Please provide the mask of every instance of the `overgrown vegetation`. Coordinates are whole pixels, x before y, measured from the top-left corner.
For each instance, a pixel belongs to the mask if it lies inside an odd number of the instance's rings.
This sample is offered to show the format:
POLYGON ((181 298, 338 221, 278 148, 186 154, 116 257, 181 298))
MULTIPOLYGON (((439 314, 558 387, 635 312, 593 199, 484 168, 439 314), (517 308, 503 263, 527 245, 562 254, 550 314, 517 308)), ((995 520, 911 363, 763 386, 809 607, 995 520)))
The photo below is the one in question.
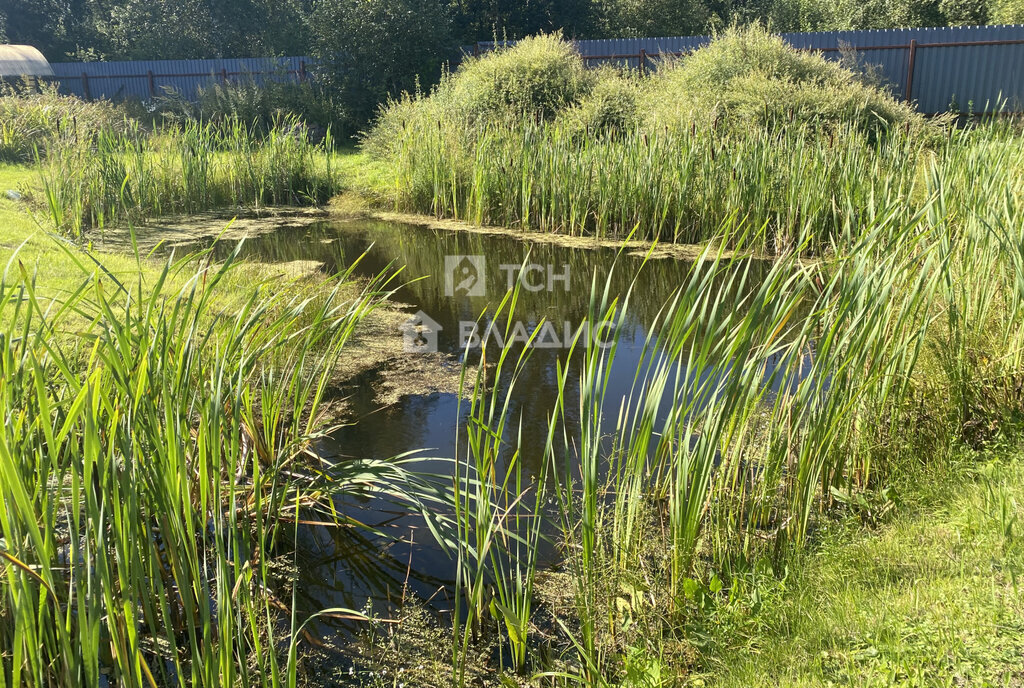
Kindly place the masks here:
POLYGON ((48 0, 19 0, 15 6, 0 2, 0 36, 11 42, 37 46, 50 61, 186 59, 293 55, 317 58, 319 79, 330 88, 332 99, 345 104, 349 128, 335 130, 338 135, 360 131, 373 116, 378 102, 414 89, 418 78, 426 87, 435 84, 446 61, 458 59, 461 47, 494 40, 519 39, 542 32, 562 31, 572 39, 685 36, 710 34, 732 25, 762 22, 781 32, 947 26, 1021 22, 1021 0, 769 0, 737 3, 709 0, 532 0, 528 4, 488 0, 315 0, 164 0, 156 4, 133 0, 72 0, 61 4, 48 0))
POLYGON ((76 237, 91 228, 103 228, 115 222, 225 207, 258 207, 266 205, 299 205, 323 203, 338 189, 327 151, 333 146, 329 133, 321 143, 314 145, 307 130, 296 117, 278 119, 266 133, 261 133, 256 122, 252 126, 236 119, 204 124, 190 119, 180 125, 163 125, 150 132, 130 122, 123 131, 103 131, 91 142, 50 147, 39 164, 43 181, 45 206, 56 228, 76 237))
MULTIPOLYGON (((671 686, 715 676, 739 684, 776 678, 753 660, 724 664, 762 630, 804 659, 816 653, 809 680, 859 682, 885 677, 1009 682, 1019 600, 1018 481, 985 483, 986 539, 979 543, 998 564, 998 595, 976 603, 996 620, 998 643, 987 655, 960 646, 950 656, 991 663, 964 668, 895 652, 888 636, 853 650, 831 638, 788 638, 790 614, 807 616, 783 587, 816 581, 807 546, 830 547, 838 515, 872 529, 886 526, 912 484, 964 457, 1017 442, 1024 419, 1024 146, 1008 123, 990 122, 962 130, 927 121, 839 66, 791 51, 760 28, 730 31, 709 47, 648 77, 587 69, 559 36, 543 36, 468 62, 429 95, 408 95, 389 104, 365 144, 383 171, 374 181, 402 209, 546 231, 704 243, 703 253, 654 320, 626 397, 611 398, 609 380, 620 351, 581 334, 631 317, 639 293, 616 295, 594 283, 587 318, 554 375, 557 389, 538 472, 529 473, 521 460, 512 395, 533 350, 487 344, 464 356, 454 472, 439 485, 417 476, 413 462, 353 460, 331 465, 317 454, 331 377, 355 327, 388 295, 385 275, 358 291, 341 279, 251 284, 228 299, 222 290, 243 266, 199 253, 155 267, 137 256, 130 272, 95 269, 73 246, 53 244, 76 277, 46 291, 13 251, 0 285, 0 405, 7 419, 0 431, 0 685, 295 685, 303 627, 279 598, 290 582, 274 566, 301 518, 346 527, 333 499, 341 494, 390 499, 421 515, 457 563, 452 612, 443 631, 411 610, 403 613, 423 655, 399 652, 402 628, 369 636, 363 660, 381 685, 397 684, 396 663, 418 684, 671 686), (776 254, 763 275, 749 251, 776 254), (541 551, 556 544, 556 566, 541 568, 541 551)), ((20 123, 10 150, 32 150, 43 188, 33 200, 69 236, 158 214, 241 204, 323 202, 337 187, 329 137, 318 144, 295 118, 246 123, 233 116, 165 123, 149 131, 99 105, 79 125, 74 103, 46 94, 11 107, 20 123)), ((516 323, 520 284, 484 318, 508 341, 516 323)), ((910 638, 932 633, 936 619, 925 616, 910 638)))
POLYGON ((75 97, 59 95, 55 88, 46 87, 39 93, 8 86, 0 86, 0 161, 15 162, 28 162, 33 160, 37 150, 53 146, 76 145, 89 146, 101 132, 114 133, 124 127, 124 114, 107 101, 87 102, 75 97))
POLYGON ((349 124, 345 105, 323 85, 307 80, 296 84, 286 76, 281 79, 267 79, 260 83, 244 77, 226 84, 215 83, 199 88, 197 103, 191 103, 173 92, 154 101, 145 119, 167 120, 180 122, 190 119, 213 123, 238 121, 243 122, 265 133, 277 127, 283 120, 294 119, 310 130, 316 141, 320 141, 329 132, 346 130, 349 124))
POLYGON ((874 140, 899 127, 913 128, 917 134, 926 126, 910 105, 894 100, 890 93, 875 85, 863 84, 856 75, 837 62, 826 60, 819 53, 796 51, 780 38, 757 25, 744 29, 730 29, 686 58, 671 61, 656 71, 645 103, 646 129, 652 131, 662 126, 673 128, 725 126, 740 129, 769 130, 796 125, 825 130, 843 124, 869 134, 874 140))
POLYGON ((331 157, 335 142, 329 128, 314 132, 288 107, 280 109, 265 107, 277 97, 242 86, 209 92, 195 111, 178 107, 134 117, 130 109, 106 101, 86 102, 46 88, 40 93, 5 93, 0 99, 0 160, 36 163, 42 182, 42 193, 32 200, 58 230, 78 238, 91 229, 163 215, 230 207, 259 207, 267 205, 305 205, 325 203, 339 188, 331 157))
POLYGON ((798 53, 759 27, 732 31, 687 58, 663 65, 656 74, 643 79, 606 70, 585 73, 579 60, 558 36, 547 36, 471 61, 443 81, 432 94, 407 96, 388 104, 364 145, 393 175, 387 187, 397 208, 492 224, 564 233, 622 237, 636 229, 639 237, 693 243, 708 240, 734 215, 761 232, 761 249, 778 251, 797 244, 818 252, 850 238, 872 199, 926 197, 921 166, 932 156, 954 156, 972 140, 968 134, 947 135, 940 123, 928 122, 880 89, 862 83, 849 71, 816 55, 798 53))
MULTIPOLYGON (((510 391, 473 384, 467 427, 459 445, 468 493, 460 505, 459 595, 451 636, 454 676, 431 685, 467 685, 483 678, 477 661, 499 646, 508 680, 534 685, 684 686, 689 674, 722 667, 718 654, 731 639, 712 624, 752 607, 839 512, 875 528, 893 516, 902 486, 949 465, 955 453, 1002 445, 1020 437, 1024 372, 1024 176, 1020 148, 992 137, 929 167, 927 196, 914 211, 899 197, 868 204, 842 255, 805 264, 798 244, 775 259, 768 274, 754 280, 750 259, 729 259, 710 247, 653 324, 631 390, 622 401, 607 396, 618 347, 603 348, 581 336, 573 344, 582 368, 568 364, 558 370, 559 399, 551 409, 543 472, 525 479, 508 407, 510 391), (539 571, 536 556, 545 532, 561 544, 554 572, 539 571)), ((598 323, 623 323, 639 293, 612 300, 598 283, 583 333, 598 323)), ((512 387, 531 353, 492 349, 479 352, 512 387)), ((494 315, 497 328, 512 327, 517 292, 512 291, 494 315)), ((757 242, 733 221, 714 244, 757 242)), ((1013 529, 1020 513, 1016 502, 1003 502, 1003 529, 1013 529)), ((999 665, 962 670, 965 676, 1005 675, 1005 656, 999 665)), ((1006 560, 1008 578, 1019 575, 1022 562, 1017 554, 1006 560)))
POLYGON ((399 463, 356 460, 333 465, 319 457, 312 447, 327 421, 324 404, 337 361, 356 326, 384 299, 385 280, 355 290, 344 278, 256 284, 229 316, 221 311, 225 286, 241 266, 235 259, 211 266, 199 254, 173 259, 154 273, 140 262, 135 277, 126 284, 55 244, 78 264, 78 285, 65 294, 41 296, 35 278, 12 255, 0 283, 4 346, 0 395, 8 420, 0 434, 0 549, 4 580, 0 594, 0 686, 95 685, 294 685, 298 619, 279 614, 288 576, 274 564, 291 536, 287 524, 304 514, 346 525, 331 504, 336 494, 384 494, 408 507, 422 508, 414 477, 399 463))
MULTIPOLYGON (((720 42, 641 81, 609 72, 590 76, 569 100, 551 105, 546 89, 521 73, 561 82, 578 70, 557 37, 535 38, 519 56, 515 48, 470 62, 466 72, 490 77, 462 82, 462 72, 447 76, 433 93, 391 102, 366 145, 393 175, 390 188, 398 207, 486 223, 566 232, 707 242, 705 254, 654 323, 630 392, 624 400, 606 398, 617 351, 580 338, 558 375, 559 399, 551 410, 543 471, 526 479, 508 412, 510 391, 467 380, 469 422, 459 443, 465 491, 458 505, 460 593, 452 621, 452 677, 420 677, 430 685, 468 685, 499 669, 480 658, 498 656, 504 681, 526 685, 672 686, 730 673, 723 661, 748 628, 716 629, 716 624, 773 624, 761 611, 782 612, 778 580, 830 531, 836 513, 877 529, 897 512, 907 486, 973 452, 1018 441, 1024 364, 1024 159, 1018 133, 1002 122, 958 129, 925 120, 836 65, 793 52, 759 29, 728 33, 720 42), (769 274, 753 278, 751 259, 726 257, 723 246, 776 253, 769 274), (544 534, 561 545, 556 569, 542 572, 536 563, 544 534), (494 95, 505 82, 516 84, 516 98, 494 95), (465 102, 489 102, 486 116, 465 102)), ((1000 632, 1003 650, 981 666, 952 666, 902 656, 879 640, 887 665, 864 664, 837 646, 821 648, 820 680, 874 680, 892 670, 973 681, 1013 680, 1010 636, 1000 632)), ((580 328, 627 319, 635 293, 614 300, 596 284, 589 319, 580 328)), ((1019 552, 1005 555, 999 597, 986 603, 1004 619, 1021 605, 1011 581, 1022 572, 1019 552)), ((513 387, 531 354, 485 349, 479 354, 513 387)), ((1011 547, 1020 505, 1000 492, 1000 529, 1011 547)), ((497 328, 513 326, 516 290, 491 315, 497 328)), ((734 681, 781 675, 747 663, 734 681)), ((416 653, 404 667, 415 676, 416 653)), ((389 652, 403 645, 396 631, 389 652)))

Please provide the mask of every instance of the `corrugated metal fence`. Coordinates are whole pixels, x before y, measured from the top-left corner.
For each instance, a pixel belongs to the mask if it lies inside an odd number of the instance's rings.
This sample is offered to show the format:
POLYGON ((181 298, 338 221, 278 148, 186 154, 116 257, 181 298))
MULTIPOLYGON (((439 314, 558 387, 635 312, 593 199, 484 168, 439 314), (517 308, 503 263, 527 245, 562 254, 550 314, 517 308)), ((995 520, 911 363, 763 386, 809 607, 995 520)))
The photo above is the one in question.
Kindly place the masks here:
MULTIPOLYGON (((1006 101, 1006 110, 1021 111, 1024 107, 1024 25, 957 27, 823 32, 781 34, 795 48, 822 51, 826 57, 839 58, 841 44, 855 48, 861 63, 876 65, 881 76, 887 80, 896 96, 917 102, 921 112, 936 113, 950 110, 982 112, 995 110, 997 102, 1006 101)), ((686 55, 711 40, 707 35, 694 37, 582 40, 575 43, 589 65, 609 62, 643 68, 655 68, 660 55, 686 55)), ((479 43, 470 50, 477 52, 493 49, 494 43, 479 43)))
MULTIPOLYGON (((796 48, 823 51, 825 56, 838 59, 841 44, 855 48, 862 63, 877 65, 880 75, 889 82, 896 96, 915 101, 922 112, 935 113, 949 110, 982 112, 994 110, 998 102, 1005 101, 1007 110, 1024 111, 1024 25, 875 30, 783 34, 783 38, 796 48)), ((252 79, 259 83, 271 79, 305 80, 311 61, 308 57, 70 63, 51 64, 62 91, 88 98, 138 98, 144 100, 163 95, 167 87, 190 100, 196 99, 198 87, 212 83, 252 79)), ((692 37, 585 40, 575 43, 589 65, 611 62, 647 69, 656 67, 660 55, 683 55, 709 42, 709 36, 692 37)), ((494 43, 477 43, 469 52, 492 50, 494 43)))
POLYGON ((260 83, 270 80, 305 80, 311 60, 307 57, 284 57, 280 58, 253 58, 190 60, 171 60, 65 63, 50 63, 61 91, 89 99, 94 98, 120 99, 133 98, 144 100, 165 95, 169 88, 188 100, 196 100, 199 87, 219 82, 224 83, 240 80, 251 80, 260 83))

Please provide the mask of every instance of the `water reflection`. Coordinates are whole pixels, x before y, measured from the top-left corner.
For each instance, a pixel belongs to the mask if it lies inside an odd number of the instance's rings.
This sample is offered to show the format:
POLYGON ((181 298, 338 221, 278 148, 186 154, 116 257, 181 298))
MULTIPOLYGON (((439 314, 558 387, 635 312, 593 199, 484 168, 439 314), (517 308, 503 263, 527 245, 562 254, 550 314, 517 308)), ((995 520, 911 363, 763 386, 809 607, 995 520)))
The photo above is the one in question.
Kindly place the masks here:
MULTIPOLYGON (((446 231, 378 221, 348 221, 289 228, 245 242, 242 256, 273 262, 318 261, 328 273, 340 271, 362 256, 355 274, 368 277, 404 266, 396 299, 436 321, 438 350, 461 356, 460 325, 494 309, 505 295, 511 278, 526 261, 540 267, 530 272, 528 284, 542 288, 522 291, 514 317, 530 328, 545 320, 554 323, 557 334, 581 325, 590 313, 592 285, 609 285, 611 296, 621 298, 633 290, 609 381, 607 414, 617 413, 643 363, 650 327, 671 295, 700 265, 669 258, 643 262, 642 257, 617 254, 615 250, 574 248, 550 244, 531 244, 509 236, 446 231), (468 274, 465 258, 445 261, 451 256, 473 256, 468 274), (458 285, 471 288, 449 295, 458 285)), ((358 519, 400 537, 387 543, 361 533, 312 526, 299 533, 300 598, 308 611, 329 607, 361 609, 369 598, 381 609, 401 599, 405 588, 442 609, 448 604, 446 590, 454 574, 454 564, 432 541, 415 517, 365 503, 339 505, 347 512, 358 512, 358 519)), ((456 457, 456 430, 465 419, 455 394, 406 395, 383 410, 375 405, 373 394, 359 394, 349 400, 359 421, 338 430, 321 449, 337 457, 387 458, 422 449, 425 456, 456 457)), ((520 442, 520 457, 529 472, 539 471, 551 412, 558 395, 557 366, 579 366, 562 348, 538 348, 521 374, 509 405, 520 442)), ((568 376, 566 428, 571 435, 578 430, 578 375, 568 376)), ((451 480, 452 462, 424 460, 420 468, 451 480)), ((770 266, 753 262, 749 289, 770 266)), ((227 256, 235 245, 226 243, 215 246, 215 254, 227 256)), ((504 389, 509 379, 491 380, 504 389)))

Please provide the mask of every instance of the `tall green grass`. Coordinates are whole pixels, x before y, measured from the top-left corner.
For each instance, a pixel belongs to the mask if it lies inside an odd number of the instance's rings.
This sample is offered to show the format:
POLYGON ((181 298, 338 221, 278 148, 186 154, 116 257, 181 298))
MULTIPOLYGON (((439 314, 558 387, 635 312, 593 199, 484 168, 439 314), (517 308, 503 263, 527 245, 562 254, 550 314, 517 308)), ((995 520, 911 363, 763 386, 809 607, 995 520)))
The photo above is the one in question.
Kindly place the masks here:
POLYGON ((217 123, 201 123, 190 119, 179 126, 162 126, 151 132, 130 121, 124 131, 105 130, 88 142, 54 144, 38 159, 46 206, 53 223, 64 232, 76 237, 93 228, 101 229, 118 222, 135 221, 154 216, 199 211, 222 207, 313 204, 325 202, 338 188, 329 153, 333 146, 330 134, 316 144, 297 117, 280 118, 265 134, 254 125, 235 119, 217 123))
MULTIPOLYGON (((995 137, 969 146, 955 145, 922 176, 925 197, 915 209, 898 198, 865 203, 846 252, 812 263, 801 258, 812 238, 790 247, 757 279, 750 259, 735 259, 710 246, 652 324, 642 360, 626 399, 611 399, 608 390, 618 345, 602 348, 581 337, 573 343, 576 364, 558 368, 558 388, 579 390, 578 431, 559 423, 571 398, 564 390, 552 410, 546 476, 525 504, 556 500, 557 514, 533 506, 545 532, 562 544, 556 586, 570 586, 574 603, 545 644, 528 642, 529 654, 515 663, 533 667, 534 679, 612 686, 637 679, 639 656, 668 672, 675 660, 669 651, 709 606, 746 600, 742 582, 758 566, 785 568, 791 549, 804 546, 830 512, 879 504, 891 499, 891 485, 957 446, 979 447, 1019 435, 1022 419, 1019 388, 1024 378, 1024 207, 1024 166, 1020 150, 995 137)), ((485 518, 491 543, 511 543, 480 577, 503 582, 511 560, 535 573, 536 541, 506 518, 485 518)), ((636 293, 613 299, 599 283, 594 285, 590 315, 580 330, 626 317, 636 293)), ((501 437, 516 451, 509 418, 474 416, 474 436, 486 439, 489 457, 501 437)), ((507 492, 509 475, 495 474, 493 459, 472 474, 483 482, 476 503, 507 492)), ((717 246, 751 241, 734 219, 717 234, 717 246)), ((497 630, 513 645, 530 622, 497 630)), ((542 596, 516 608, 530 614, 552 602, 542 596)), ((456 647, 464 656, 473 649, 467 634, 456 647)), ((504 408, 500 395, 485 407, 504 408)), ((477 389, 473 408, 488 397, 477 389)))
POLYGON ((57 144, 85 144, 92 141, 101 131, 115 131, 124 128, 124 113, 108 101, 88 102, 72 96, 59 95, 55 86, 45 86, 40 90, 15 88, 7 84, 0 84, 0 160, 15 162, 31 162, 36 151, 57 144))
POLYGON ((395 205, 400 209, 488 224, 575 235, 624 237, 636 228, 635 238, 691 243, 711 240, 725 220, 734 215, 752 227, 765 229, 756 239, 756 248, 779 253, 796 244, 819 252, 848 241, 866 206, 890 198, 913 198, 926 195, 917 164, 931 153, 911 137, 898 136, 873 144, 853 127, 826 139, 806 126, 740 136, 708 130, 632 132, 606 139, 578 138, 569 125, 528 123, 514 130, 497 125, 483 129, 470 149, 457 139, 466 135, 413 120, 401 140, 405 145, 395 153, 395 205))
POLYGON ((335 367, 354 329, 388 292, 384 277, 359 290, 342 278, 328 281, 255 284, 241 303, 224 299, 237 259, 211 264, 200 254, 169 261, 151 282, 142 268, 127 284, 83 264, 80 283, 70 294, 40 296, 33 276, 13 256, 0 279, 1 398, 4 420, 0 441, 0 686, 165 686, 295 685, 299 620, 279 611, 289 598, 287 578, 274 573, 274 561, 288 560, 289 540, 302 517, 350 525, 334 510, 333 498, 341 493, 381 496, 425 512, 430 492, 401 461, 326 461, 313 446, 328 422, 323 407, 335 367))

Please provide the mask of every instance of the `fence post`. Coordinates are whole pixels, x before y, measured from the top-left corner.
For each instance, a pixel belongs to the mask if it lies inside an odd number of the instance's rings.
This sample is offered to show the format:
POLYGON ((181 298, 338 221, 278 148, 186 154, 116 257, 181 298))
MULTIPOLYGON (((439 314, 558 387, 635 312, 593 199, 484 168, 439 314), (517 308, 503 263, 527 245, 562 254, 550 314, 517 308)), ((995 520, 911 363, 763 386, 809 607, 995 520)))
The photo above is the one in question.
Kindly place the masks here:
POLYGON ((83 71, 81 74, 81 77, 84 97, 87 101, 91 100, 91 95, 87 73, 83 71))
POLYGON ((147 75, 149 94, 152 99, 156 94, 154 74, 152 70, 148 70, 147 75))
POLYGON ((647 58, 647 53, 645 49, 641 48, 639 52, 639 72, 641 76, 645 73, 647 58))
POLYGON ((909 46, 909 50, 908 69, 906 85, 905 100, 910 103, 912 96, 913 79, 914 75, 916 53, 917 47, 917 43, 916 39, 911 39, 909 46))
POLYGON ((226 67, 222 67, 221 72, 222 83, 226 85, 228 81, 228 77, 226 67))
POLYGON ((306 65, 304 60, 301 60, 299 68, 299 79, 300 83, 305 83, 307 77, 306 70, 306 65))

